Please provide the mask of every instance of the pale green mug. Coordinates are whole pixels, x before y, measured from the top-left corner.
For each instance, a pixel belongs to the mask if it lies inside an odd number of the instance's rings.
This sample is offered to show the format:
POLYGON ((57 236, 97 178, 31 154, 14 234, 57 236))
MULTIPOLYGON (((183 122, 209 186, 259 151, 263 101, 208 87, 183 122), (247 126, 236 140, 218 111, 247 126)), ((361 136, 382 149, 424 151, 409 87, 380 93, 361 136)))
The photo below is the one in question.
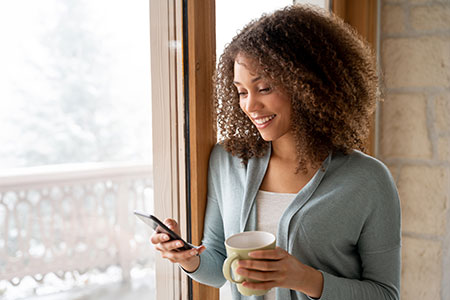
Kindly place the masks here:
POLYGON ((236 273, 236 270, 238 266, 238 261, 240 260, 255 259, 248 256, 249 253, 256 250, 264 250, 275 249, 276 243, 276 238, 272 233, 260 231, 248 231, 233 235, 226 239, 225 243, 227 254, 227 258, 223 265, 223 273, 226 279, 237 284, 237 288, 240 293, 245 296, 249 296, 253 295, 260 296, 265 294, 270 290, 262 290, 250 289, 243 286, 242 282, 246 281, 253 282, 258 282, 258 281, 247 278, 236 273))

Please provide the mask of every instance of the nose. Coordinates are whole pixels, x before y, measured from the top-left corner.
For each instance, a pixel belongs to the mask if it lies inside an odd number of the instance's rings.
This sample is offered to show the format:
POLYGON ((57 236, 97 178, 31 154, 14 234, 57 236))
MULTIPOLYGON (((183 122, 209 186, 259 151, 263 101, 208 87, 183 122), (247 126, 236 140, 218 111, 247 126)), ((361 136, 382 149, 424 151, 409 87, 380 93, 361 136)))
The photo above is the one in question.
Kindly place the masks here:
POLYGON ((248 113, 255 112, 259 110, 264 106, 262 102, 260 101, 260 97, 257 95, 250 93, 249 93, 244 101, 244 108, 248 113))

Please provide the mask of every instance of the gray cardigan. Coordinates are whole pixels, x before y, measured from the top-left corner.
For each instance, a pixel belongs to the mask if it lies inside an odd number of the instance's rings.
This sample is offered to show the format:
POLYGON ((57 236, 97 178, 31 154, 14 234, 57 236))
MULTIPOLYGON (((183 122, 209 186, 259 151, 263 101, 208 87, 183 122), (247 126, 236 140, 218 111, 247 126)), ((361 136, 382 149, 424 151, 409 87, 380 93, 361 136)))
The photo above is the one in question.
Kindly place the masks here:
MULTIPOLYGON (((279 222, 277 232, 277 245, 286 250, 300 261, 321 271, 324 277, 323 300, 363 300, 399 299, 400 283, 400 250, 401 244, 399 199, 395 185, 388 169, 379 161, 358 151, 353 151, 350 155, 330 154, 311 180, 297 195, 284 212, 279 222)), ((263 158, 251 158, 246 166, 241 163, 240 159, 225 151, 222 146, 216 145, 210 155, 208 189, 208 201, 205 219, 203 242, 207 249, 200 256, 201 263, 198 269, 188 275, 198 282, 220 288, 226 281, 222 273, 222 267, 226 254, 224 240, 231 235, 243 231, 255 230, 257 221, 255 197, 265 174, 270 157, 270 150, 263 158)), ((288 289, 276 288, 277 300, 300 299, 309 299, 305 294, 288 289)), ((234 283, 232 286, 233 299, 262 299, 262 297, 247 297, 240 295, 234 283)))

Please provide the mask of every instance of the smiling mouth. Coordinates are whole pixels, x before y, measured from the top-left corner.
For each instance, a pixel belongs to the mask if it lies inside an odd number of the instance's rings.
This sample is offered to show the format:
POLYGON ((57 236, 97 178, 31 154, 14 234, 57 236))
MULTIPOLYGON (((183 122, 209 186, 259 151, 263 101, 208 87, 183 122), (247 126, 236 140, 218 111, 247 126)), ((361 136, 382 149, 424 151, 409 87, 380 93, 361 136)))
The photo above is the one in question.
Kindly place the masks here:
POLYGON ((274 119, 276 115, 275 114, 273 115, 261 118, 256 119, 252 119, 254 120, 255 124, 260 126, 264 125, 269 122, 273 119, 274 119))

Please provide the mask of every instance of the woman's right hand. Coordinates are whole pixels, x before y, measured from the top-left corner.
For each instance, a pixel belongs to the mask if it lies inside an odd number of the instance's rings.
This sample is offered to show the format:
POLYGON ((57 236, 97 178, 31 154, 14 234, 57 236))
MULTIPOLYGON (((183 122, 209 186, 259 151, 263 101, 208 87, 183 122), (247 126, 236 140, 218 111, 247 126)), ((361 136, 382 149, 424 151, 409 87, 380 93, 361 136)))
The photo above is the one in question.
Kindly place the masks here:
MULTIPOLYGON (((186 272, 194 272, 198 267, 200 263, 199 255, 206 249, 203 245, 195 249, 186 250, 182 251, 177 251, 175 250, 183 246, 183 242, 179 240, 175 240, 169 241, 169 236, 164 233, 155 233, 151 237, 150 241, 154 245, 155 249, 161 252, 161 256, 166 259, 167 259, 173 263, 177 263, 181 265, 186 272)), ((179 235, 180 235, 179 227, 176 221, 172 219, 168 218, 164 220, 164 224, 179 235)))

